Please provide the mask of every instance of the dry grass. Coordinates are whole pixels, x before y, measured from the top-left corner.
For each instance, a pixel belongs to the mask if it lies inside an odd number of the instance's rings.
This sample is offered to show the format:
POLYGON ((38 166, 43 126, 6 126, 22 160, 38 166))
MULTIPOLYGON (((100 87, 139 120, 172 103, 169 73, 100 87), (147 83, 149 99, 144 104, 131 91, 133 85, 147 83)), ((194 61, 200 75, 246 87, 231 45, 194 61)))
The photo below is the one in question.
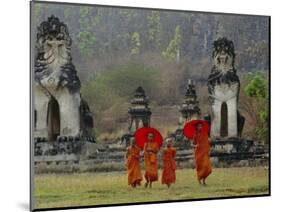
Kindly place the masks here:
POLYGON ((133 189, 127 186, 126 176, 126 172, 96 173, 70 174, 59 174, 37 175, 35 178, 35 196, 36 208, 64 207, 71 206, 99 205, 104 204, 127 203, 157 201, 206 198, 215 197, 222 197, 248 195, 268 194, 268 171, 260 167, 254 168, 236 168, 214 169, 212 174, 208 179, 206 187, 199 186, 196 180, 195 171, 190 169, 177 170, 177 182, 169 189, 157 182, 154 184, 152 189, 146 189, 142 186, 136 189, 133 189))

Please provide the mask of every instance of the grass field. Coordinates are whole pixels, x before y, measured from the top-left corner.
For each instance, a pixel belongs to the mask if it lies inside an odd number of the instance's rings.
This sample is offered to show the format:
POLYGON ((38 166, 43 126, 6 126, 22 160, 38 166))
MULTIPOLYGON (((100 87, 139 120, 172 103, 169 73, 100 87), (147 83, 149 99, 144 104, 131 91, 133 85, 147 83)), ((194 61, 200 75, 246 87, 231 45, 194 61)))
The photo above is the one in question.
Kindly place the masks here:
POLYGON ((169 189, 163 185, 161 185, 159 181, 155 183, 151 189, 142 186, 136 189, 133 189, 127 186, 126 172, 95 173, 55 174, 48 174, 36 175, 35 180, 35 208, 42 208, 76 206, 96 205, 107 204, 143 202, 156 201, 192 199, 216 197, 239 196, 264 194, 268 194, 269 190, 268 183, 268 170, 261 167, 253 168, 221 168, 213 169, 213 172, 207 180, 207 186, 205 187, 199 185, 196 180, 195 170, 189 169, 177 170, 177 182, 169 189))

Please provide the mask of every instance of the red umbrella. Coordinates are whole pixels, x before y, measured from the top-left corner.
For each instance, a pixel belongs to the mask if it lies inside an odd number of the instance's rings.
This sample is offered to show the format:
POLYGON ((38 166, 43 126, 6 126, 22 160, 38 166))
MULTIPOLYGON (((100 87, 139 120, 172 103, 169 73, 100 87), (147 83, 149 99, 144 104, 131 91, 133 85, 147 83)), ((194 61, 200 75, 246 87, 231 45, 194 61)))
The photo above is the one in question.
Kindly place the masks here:
POLYGON ((161 133, 156 129, 155 128, 147 127, 142 127, 144 128, 139 128, 135 133, 136 144, 143 149, 144 148, 144 144, 146 143, 148 139, 147 138, 148 134, 151 133, 154 135, 153 140, 153 142, 157 143, 159 149, 161 147, 163 140, 161 133))
POLYGON ((209 131, 209 123, 207 121, 203 120, 193 120, 191 121, 186 123, 183 130, 183 134, 189 139, 193 139, 194 136, 196 131, 196 125, 200 123, 202 124, 202 128, 201 133, 207 133, 208 135, 209 131))

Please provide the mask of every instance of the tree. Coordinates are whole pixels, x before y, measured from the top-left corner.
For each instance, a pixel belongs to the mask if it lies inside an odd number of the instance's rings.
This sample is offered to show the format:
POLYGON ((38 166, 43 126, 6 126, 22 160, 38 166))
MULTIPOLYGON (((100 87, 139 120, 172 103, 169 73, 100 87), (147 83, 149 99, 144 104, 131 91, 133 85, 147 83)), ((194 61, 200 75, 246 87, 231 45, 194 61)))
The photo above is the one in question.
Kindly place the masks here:
POLYGON ((96 44, 97 40, 95 34, 93 30, 97 24, 98 24, 99 20, 98 16, 95 16, 91 13, 92 9, 91 7, 80 7, 80 21, 79 19, 80 25, 80 32, 78 35, 78 43, 79 41, 78 47, 82 55, 88 57, 92 56, 92 55, 94 51, 94 45, 96 44))
POLYGON ((245 91, 248 96, 256 98, 266 99, 268 96, 268 85, 267 81, 264 76, 263 76, 260 74, 256 74, 253 78, 245 88, 245 91))
POLYGON ((149 47, 153 50, 159 50, 161 47, 162 27, 160 16, 160 12, 158 11, 151 11, 150 15, 147 16, 147 23, 148 35, 149 47))
POLYGON ((141 43, 140 42, 140 36, 138 32, 134 32, 132 35, 131 40, 131 50, 130 54, 133 55, 139 54, 140 50, 141 43))
POLYGON ((253 101, 256 108, 258 108, 257 115, 257 121, 258 121, 256 129, 256 133, 259 140, 265 143, 269 142, 268 141, 268 134, 269 120, 268 95, 269 97, 268 88, 268 81, 265 77, 265 76, 259 73, 253 77, 245 87, 244 90, 247 96, 251 97, 253 101))
POLYGON ((180 47, 182 40, 181 29, 179 25, 177 27, 176 25, 174 37, 170 42, 166 50, 162 52, 162 55, 167 58, 169 59, 173 59, 174 61, 176 58, 178 63, 179 61, 180 47))

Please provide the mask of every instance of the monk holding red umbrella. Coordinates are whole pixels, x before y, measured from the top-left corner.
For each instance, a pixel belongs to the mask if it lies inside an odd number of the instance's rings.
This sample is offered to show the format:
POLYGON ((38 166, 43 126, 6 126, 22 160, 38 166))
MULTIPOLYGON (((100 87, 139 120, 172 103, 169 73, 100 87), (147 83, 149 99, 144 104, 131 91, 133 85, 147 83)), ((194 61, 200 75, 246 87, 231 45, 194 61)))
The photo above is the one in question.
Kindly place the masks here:
POLYGON ((194 150, 195 159, 197 175, 197 178, 200 184, 206 185, 206 178, 211 174, 212 170, 211 163, 209 158, 210 148, 210 143, 208 135, 209 131, 209 126, 208 122, 201 120, 194 120, 190 122, 189 122, 185 125, 183 133, 188 139, 192 139, 193 140, 194 150))
POLYGON ((137 145, 144 149, 144 157, 145 171, 145 175, 144 175, 146 180, 145 187, 149 186, 151 189, 152 185, 152 181, 153 182, 158 180, 158 164, 157 155, 160 148, 162 144, 163 139, 160 133, 160 132, 153 128, 148 127, 144 127, 137 130, 135 134, 136 141, 137 145))

